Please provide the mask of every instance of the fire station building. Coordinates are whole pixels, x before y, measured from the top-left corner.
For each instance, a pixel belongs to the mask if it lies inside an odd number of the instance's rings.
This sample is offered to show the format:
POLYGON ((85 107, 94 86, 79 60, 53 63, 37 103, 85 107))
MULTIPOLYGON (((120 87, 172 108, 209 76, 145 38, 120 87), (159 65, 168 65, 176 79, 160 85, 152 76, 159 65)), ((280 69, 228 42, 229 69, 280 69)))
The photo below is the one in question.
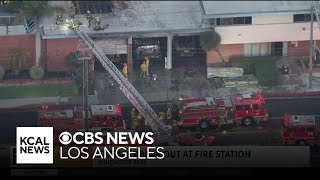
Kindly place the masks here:
MULTIPOLYGON (((219 48, 226 61, 235 56, 265 56, 269 55, 280 56, 309 56, 310 24, 310 13, 311 3, 306 1, 170 1, 129 1, 124 9, 113 7, 110 1, 50 1, 68 8, 71 3, 76 7, 75 19, 81 22, 80 28, 88 34, 114 63, 127 62, 131 71, 138 66, 144 56, 148 56, 151 61, 158 62, 159 66, 169 69, 175 68, 175 64, 183 64, 184 60, 194 60, 202 59, 209 66, 221 62, 218 54, 214 51, 205 52, 200 48, 199 33, 213 29, 220 34, 222 40, 219 48), (96 30, 89 25, 86 14, 88 10, 95 16, 99 16, 101 20, 101 30, 96 30)), ((57 25, 55 16, 47 18, 43 18, 41 24, 41 54, 44 59, 47 71, 68 71, 69 67, 66 63, 66 58, 69 53, 77 51, 79 39, 67 25, 57 25)), ((19 22, 14 21, 15 14, 4 12, 0 9, 0 65, 7 69, 9 63, 10 49, 19 47, 27 50, 29 54, 25 68, 31 67, 35 62, 35 30, 32 22, 27 21, 19 22)), ((315 22, 314 27, 314 39, 319 40, 320 36, 319 30, 315 22)), ((69 18, 66 13, 64 19, 69 18)))

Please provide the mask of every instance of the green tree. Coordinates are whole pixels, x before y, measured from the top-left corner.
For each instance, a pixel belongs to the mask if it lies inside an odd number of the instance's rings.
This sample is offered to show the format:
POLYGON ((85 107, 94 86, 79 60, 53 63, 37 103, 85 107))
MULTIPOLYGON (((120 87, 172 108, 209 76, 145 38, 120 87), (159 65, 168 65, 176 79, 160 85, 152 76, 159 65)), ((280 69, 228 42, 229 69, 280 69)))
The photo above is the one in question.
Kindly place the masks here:
POLYGON ((77 52, 71 52, 66 56, 66 60, 67 64, 74 66, 77 68, 81 66, 82 64, 82 62, 78 60, 77 56, 77 52))
POLYGON ((35 27, 36 39, 35 43, 36 47, 35 49, 36 59, 36 64, 40 64, 41 48, 41 33, 40 22, 42 18, 51 16, 56 12, 65 12, 64 8, 60 6, 54 6, 49 3, 49 1, 9 1, 11 2, 5 4, 5 8, 12 10, 13 10, 19 13, 17 19, 20 19, 25 18, 28 20, 33 20, 35 27))
POLYGON ((209 31, 201 33, 200 36, 200 44, 202 48, 206 51, 209 51, 214 50, 218 53, 220 58, 222 62, 226 62, 225 61, 219 50, 219 46, 221 42, 221 37, 217 32, 213 30, 214 31, 209 31))
POLYGON ((43 78, 45 73, 43 68, 39 65, 35 65, 30 69, 29 73, 31 78, 35 80, 38 80, 43 78))
POLYGON ((12 71, 13 71, 15 75, 18 75, 21 69, 22 69, 26 62, 26 60, 28 57, 25 50, 23 49, 17 48, 15 48, 11 50, 10 55, 10 67, 12 71))

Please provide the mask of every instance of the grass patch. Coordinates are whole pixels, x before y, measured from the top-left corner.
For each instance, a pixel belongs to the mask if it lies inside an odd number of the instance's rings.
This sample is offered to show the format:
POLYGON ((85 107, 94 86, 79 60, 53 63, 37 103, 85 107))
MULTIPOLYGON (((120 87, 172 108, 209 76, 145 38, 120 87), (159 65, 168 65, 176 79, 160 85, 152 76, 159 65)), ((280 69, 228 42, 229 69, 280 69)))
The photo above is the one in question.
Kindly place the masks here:
POLYGON ((233 59, 231 62, 232 66, 235 67, 243 68, 244 72, 245 75, 250 74, 252 74, 256 76, 259 82, 259 85, 264 86, 273 86, 277 84, 278 74, 277 68, 276 65, 276 58, 272 57, 250 57, 246 58, 238 59, 233 59))
POLYGON ((54 84, 36 85, 28 85, 14 86, 10 86, 0 87, 0 99, 28 98, 33 97, 45 97, 66 96, 73 96, 78 95, 78 91, 77 87, 75 83, 58 83, 54 84))

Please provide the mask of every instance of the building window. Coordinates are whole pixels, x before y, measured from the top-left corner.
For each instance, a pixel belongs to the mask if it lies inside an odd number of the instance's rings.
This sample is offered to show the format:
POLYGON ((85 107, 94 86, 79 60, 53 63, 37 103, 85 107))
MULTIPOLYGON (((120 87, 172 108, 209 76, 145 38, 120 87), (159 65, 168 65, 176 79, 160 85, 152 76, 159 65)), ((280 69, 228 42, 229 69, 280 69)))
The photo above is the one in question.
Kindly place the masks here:
MULTIPOLYGON (((311 21, 311 14, 295 14, 294 17, 294 22, 307 22, 311 21)), ((313 17, 314 21, 316 21, 316 17, 314 14, 313 17)))
POLYGON ((252 17, 248 17, 250 16, 246 17, 241 17, 225 18, 217 18, 216 21, 216 25, 235 25, 248 24, 252 24, 252 17))
POLYGON ((17 25, 21 25, 23 24, 23 20, 18 18, 17 20, 15 17, 0 17, 0 26, 8 26, 6 25, 10 26, 17 25))
POLYGON ((89 9, 92 14, 105 13, 111 13, 112 11, 112 2, 110 1, 72 1, 73 5, 78 8, 77 9, 76 13, 79 14, 86 14, 86 13, 89 9))

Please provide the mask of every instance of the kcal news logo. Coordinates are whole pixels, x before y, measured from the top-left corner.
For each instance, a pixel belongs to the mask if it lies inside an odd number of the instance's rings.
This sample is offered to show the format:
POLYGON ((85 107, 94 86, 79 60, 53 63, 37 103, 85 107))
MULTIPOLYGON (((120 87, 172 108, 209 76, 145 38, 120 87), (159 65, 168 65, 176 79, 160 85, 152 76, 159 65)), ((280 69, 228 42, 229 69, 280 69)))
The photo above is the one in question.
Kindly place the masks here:
POLYGON ((17 164, 53 164, 53 127, 17 127, 16 132, 17 130, 16 139, 16 146, 17 164))

